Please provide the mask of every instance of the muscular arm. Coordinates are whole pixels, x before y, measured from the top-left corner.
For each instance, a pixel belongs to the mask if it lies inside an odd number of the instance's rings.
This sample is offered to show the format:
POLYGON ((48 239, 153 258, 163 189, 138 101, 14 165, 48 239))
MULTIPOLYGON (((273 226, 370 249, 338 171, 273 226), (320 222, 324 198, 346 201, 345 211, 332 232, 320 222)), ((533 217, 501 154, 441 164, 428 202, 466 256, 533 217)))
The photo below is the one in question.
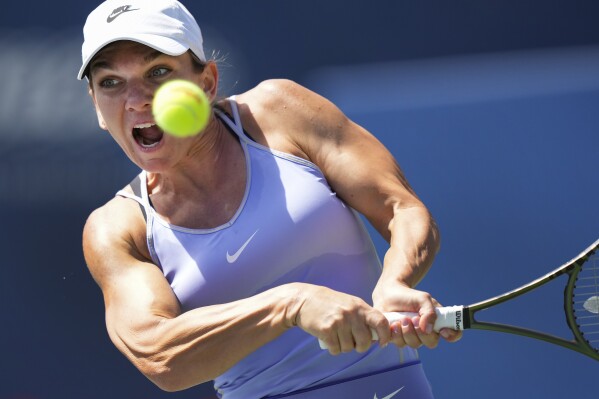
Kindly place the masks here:
MULTIPOLYGON (((428 210, 415 194, 392 155, 372 134, 350 120, 330 102, 305 88, 288 81, 268 82, 264 90, 277 100, 268 104, 270 114, 281 118, 278 122, 292 127, 290 135, 292 142, 287 150, 310 160, 319 166, 337 195, 352 207, 364 215, 390 244, 384 259, 383 273, 373 293, 374 306, 382 311, 415 311, 421 316, 403 328, 403 334, 396 334, 395 342, 402 345, 418 346, 423 343, 428 346, 435 346, 439 338, 434 334, 421 334, 431 328, 435 318, 434 306, 439 304, 428 294, 414 289, 430 268, 439 247, 439 235, 436 224, 428 210)), ((276 121, 263 127, 276 131, 276 121)), ((275 133, 272 142, 276 143, 279 136, 275 133)), ((450 334, 448 338, 454 341, 457 337, 450 334)))
POLYGON ((107 329, 114 344, 150 379, 163 389, 171 391, 182 389, 213 379, 249 353, 280 335, 292 325, 285 314, 289 303, 288 298, 295 298, 293 286, 281 287, 238 302, 205 307, 182 313, 177 300, 165 278, 157 267, 146 259, 132 235, 131 226, 139 226, 141 217, 132 212, 130 201, 118 198, 91 215, 84 229, 84 250, 89 269, 102 290, 105 300, 107 329))
POLYGON ((285 150, 312 161, 323 171, 329 183, 340 198, 364 215, 390 244, 393 251, 389 252, 385 263, 401 263, 407 266, 396 271, 398 279, 413 288, 427 272, 439 247, 439 235, 435 224, 428 210, 415 194, 392 155, 373 135, 346 117, 339 109, 326 99, 290 81, 271 81, 263 85, 264 96, 272 99, 265 107, 271 117, 262 123, 264 130, 275 130, 266 139, 269 146, 278 146, 280 141, 279 136, 289 135, 293 143, 285 150), (286 126, 286 133, 277 134, 277 126, 286 126))
POLYGON ((432 217, 425 205, 420 201, 410 186, 397 163, 384 146, 368 132, 348 119, 339 112, 331 110, 330 114, 335 115, 329 123, 333 126, 340 126, 335 140, 325 140, 326 145, 317 146, 311 143, 315 160, 321 166, 336 193, 351 206, 363 214, 390 244, 384 258, 384 266, 382 275, 373 293, 374 306, 383 311, 413 311, 421 314, 423 320, 417 326, 425 330, 427 324, 434 322, 434 302, 431 296, 424 292, 404 289, 415 287, 428 271, 439 248, 439 233, 432 217))

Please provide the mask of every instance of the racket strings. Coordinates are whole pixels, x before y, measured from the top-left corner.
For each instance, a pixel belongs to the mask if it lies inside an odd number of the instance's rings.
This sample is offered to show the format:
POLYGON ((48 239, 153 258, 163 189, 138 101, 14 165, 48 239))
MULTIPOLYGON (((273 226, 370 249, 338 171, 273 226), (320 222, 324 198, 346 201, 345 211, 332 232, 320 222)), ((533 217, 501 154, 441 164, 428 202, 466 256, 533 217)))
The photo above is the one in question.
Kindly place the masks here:
POLYGON ((573 293, 573 305, 574 315, 578 329, 589 345, 597 351, 599 351, 599 255, 595 254, 587 259, 578 274, 573 293))

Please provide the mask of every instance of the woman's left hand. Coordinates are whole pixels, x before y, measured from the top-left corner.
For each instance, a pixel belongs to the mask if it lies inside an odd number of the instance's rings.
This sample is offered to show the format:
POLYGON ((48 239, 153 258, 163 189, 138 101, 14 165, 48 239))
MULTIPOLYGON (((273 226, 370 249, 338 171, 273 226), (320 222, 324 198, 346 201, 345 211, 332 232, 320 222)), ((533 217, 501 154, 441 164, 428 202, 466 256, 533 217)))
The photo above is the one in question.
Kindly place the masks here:
POLYGON ((448 342, 457 342, 461 337, 463 332, 444 328, 438 333, 432 330, 436 319, 435 307, 441 306, 429 293, 411 288, 405 285, 397 283, 385 283, 379 282, 373 293, 374 307, 383 312, 414 312, 417 316, 400 319, 390 325, 392 331, 391 342, 400 347, 408 346, 414 348, 418 348, 423 345, 429 348, 435 348, 438 344, 440 336, 448 342))

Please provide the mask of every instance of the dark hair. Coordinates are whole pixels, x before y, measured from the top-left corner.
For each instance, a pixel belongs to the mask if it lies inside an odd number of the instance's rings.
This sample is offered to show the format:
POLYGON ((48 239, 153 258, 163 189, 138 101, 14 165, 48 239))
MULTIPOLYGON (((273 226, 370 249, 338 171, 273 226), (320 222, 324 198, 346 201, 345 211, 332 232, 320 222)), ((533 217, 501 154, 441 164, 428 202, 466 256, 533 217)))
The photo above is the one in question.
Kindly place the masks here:
POLYGON ((194 72, 201 73, 203 72, 205 67, 207 64, 207 62, 200 60, 198 56, 190 50, 186 51, 191 55, 192 62, 194 70, 194 72))

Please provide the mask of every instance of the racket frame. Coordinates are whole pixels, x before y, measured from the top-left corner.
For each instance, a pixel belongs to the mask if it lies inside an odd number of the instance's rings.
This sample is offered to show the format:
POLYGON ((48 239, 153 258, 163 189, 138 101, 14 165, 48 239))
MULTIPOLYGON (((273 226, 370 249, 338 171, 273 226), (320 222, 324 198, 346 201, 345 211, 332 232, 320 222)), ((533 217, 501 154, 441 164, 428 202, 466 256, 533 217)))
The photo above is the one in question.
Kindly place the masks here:
POLYGON ((579 331, 575 322, 572 297, 578 273, 581 269, 582 264, 593 255, 599 246, 599 240, 597 240, 577 257, 554 270, 524 285, 500 295, 463 307, 463 329, 474 329, 494 331, 519 335, 541 340, 573 350, 599 361, 599 352, 593 349, 579 331), (567 323, 574 336, 575 340, 569 340, 550 334, 527 328, 492 322, 479 321, 474 317, 477 312, 518 297, 555 279, 556 278, 568 274, 568 281, 564 290, 564 307, 567 323))

